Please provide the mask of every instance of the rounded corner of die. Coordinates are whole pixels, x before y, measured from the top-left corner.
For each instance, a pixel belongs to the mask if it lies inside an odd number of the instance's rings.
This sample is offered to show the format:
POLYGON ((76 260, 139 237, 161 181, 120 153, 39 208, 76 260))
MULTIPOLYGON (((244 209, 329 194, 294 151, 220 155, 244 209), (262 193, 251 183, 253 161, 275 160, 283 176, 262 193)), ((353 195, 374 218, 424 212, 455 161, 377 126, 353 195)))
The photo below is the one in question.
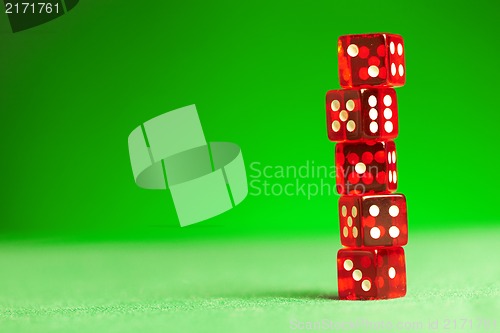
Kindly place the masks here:
POLYGON ((343 254, 347 251, 347 249, 343 247, 338 250, 337 251, 337 260, 340 261, 343 257, 342 258, 343 254))

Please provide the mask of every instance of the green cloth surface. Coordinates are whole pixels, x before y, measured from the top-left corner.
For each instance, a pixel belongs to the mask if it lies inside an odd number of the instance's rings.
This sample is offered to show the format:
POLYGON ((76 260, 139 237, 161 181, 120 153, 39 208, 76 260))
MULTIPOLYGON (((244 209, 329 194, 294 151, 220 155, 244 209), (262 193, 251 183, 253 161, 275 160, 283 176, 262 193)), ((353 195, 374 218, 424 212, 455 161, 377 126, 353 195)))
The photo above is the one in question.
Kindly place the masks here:
MULTIPOLYGON (((296 328, 298 322, 330 321, 335 324, 364 321, 366 326, 341 330, 352 332, 408 332, 500 332, 499 323, 487 330, 500 313, 498 242, 499 229, 474 229, 418 233, 411 233, 410 242, 405 248, 407 260, 408 294, 405 298, 383 301, 340 301, 336 299, 336 252, 340 246, 337 238, 329 236, 249 239, 251 238, 198 240, 122 242, 79 242, 67 243, 50 240, 3 241, 0 246, 0 332, 277 332, 301 331, 296 328), (378 325, 381 321, 401 325, 406 325, 407 329, 369 329, 366 325, 378 325), (456 319, 456 325, 473 325, 460 329, 451 327, 456 319), (437 322, 440 328, 429 329, 428 324, 437 322)), ((302 331, 341 331, 326 328, 302 331)))

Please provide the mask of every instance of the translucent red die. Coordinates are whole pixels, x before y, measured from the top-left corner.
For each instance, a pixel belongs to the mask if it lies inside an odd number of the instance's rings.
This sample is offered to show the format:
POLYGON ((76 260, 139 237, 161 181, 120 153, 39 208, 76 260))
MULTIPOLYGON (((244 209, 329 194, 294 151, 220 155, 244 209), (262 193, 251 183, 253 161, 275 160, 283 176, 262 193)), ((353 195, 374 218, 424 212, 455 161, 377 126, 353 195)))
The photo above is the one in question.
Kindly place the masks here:
POLYGON ((338 143, 335 148, 336 180, 337 189, 338 193, 343 195, 350 194, 354 194, 358 195, 385 192, 394 192, 397 188, 397 179, 396 156, 395 145, 393 141, 379 142, 371 141, 365 142, 346 142, 338 143))
POLYGON ((380 141, 397 138, 398 132, 398 115, 397 98, 395 90, 391 88, 372 88, 370 89, 355 89, 333 90, 327 92, 326 97, 326 106, 327 130, 329 139, 334 142, 372 140, 380 141))
POLYGON ((349 247, 371 247, 394 246, 403 246, 407 244, 408 240, 408 229, 406 199, 403 194, 381 194, 377 195, 349 196, 341 196, 338 203, 339 207, 340 236, 342 245, 349 247))
POLYGON ((337 258, 338 286, 339 298, 343 300, 363 300, 382 299, 402 297, 406 294, 406 279, 405 256, 404 251, 402 247, 389 247, 391 248, 369 249, 342 249, 338 251, 337 258))
POLYGON ((385 86, 401 86, 405 84, 406 78, 406 74, 403 39, 400 35, 380 33, 366 34, 340 36, 338 40, 338 63, 340 83, 342 87, 385 86))

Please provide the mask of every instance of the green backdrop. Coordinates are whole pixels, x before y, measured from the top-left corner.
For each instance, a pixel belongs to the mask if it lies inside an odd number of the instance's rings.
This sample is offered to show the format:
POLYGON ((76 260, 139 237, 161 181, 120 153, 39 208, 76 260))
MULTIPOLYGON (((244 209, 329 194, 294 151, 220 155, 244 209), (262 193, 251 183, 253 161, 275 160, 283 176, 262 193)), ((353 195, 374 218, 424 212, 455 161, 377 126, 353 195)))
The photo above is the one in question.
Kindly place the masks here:
MULTIPOLYGON (((407 196, 411 230, 467 227, 473 224, 492 225, 500 221, 496 191, 500 185, 496 169, 500 158, 497 137, 500 118, 497 99, 500 73, 497 28, 500 10, 494 1, 314 1, 241 3, 236 1, 171 2, 84 1, 62 17, 32 29, 12 34, 5 14, 0 15, 0 138, 2 155, 0 229, 2 237, 53 235, 72 237, 133 238, 145 236, 163 238, 234 234, 282 235, 289 233, 337 234, 337 195, 285 196, 250 195, 242 204, 227 213, 181 230, 168 192, 141 190, 134 184, 128 157, 127 136, 136 126, 155 116, 181 106, 196 103, 208 141, 232 141, 241 146, 250 179, 257 174, 249 165, 274 166, 332 165, 334 144, 326 139, 324 97, 326 90, 337 89, 336 39, 342 34, 384 31, 402 34, 406 42, 407 84, 398 90, 400 131, 397 141, 400 191, 407 196)), ((295 179, 273 177, 267 181, 280 184, 294 183, 295 179)), ((303 181, 318 184, 317 178, 303 181)))

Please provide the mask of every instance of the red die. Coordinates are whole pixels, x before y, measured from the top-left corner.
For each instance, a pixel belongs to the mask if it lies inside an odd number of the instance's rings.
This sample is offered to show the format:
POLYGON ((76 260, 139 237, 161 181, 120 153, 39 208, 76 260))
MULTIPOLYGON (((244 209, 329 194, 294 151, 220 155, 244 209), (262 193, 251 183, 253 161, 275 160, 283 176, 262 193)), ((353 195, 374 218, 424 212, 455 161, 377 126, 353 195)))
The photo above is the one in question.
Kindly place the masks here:
POLYGON ((397 98, 395 90, 391 88, 374 89, 357 89, 335 90, 328 91, 326 95, 327 128, 329 140, 337 142, 361 140, 384 140, 396 138, 398 134, 397 98))
POLYGON ((348 142, 338 143, 335 148, 336 177, 338 193, 343 195, 348 194, 367 194, 379 192, 394 191, 397 189, 396 154, 395 149, 395 145, 393 141, 381 142, 369 141, 352 143, 348 142))
POLYGON ((403 39, 400 35, 378 33, 374 34, 346 35, 338 38, 338 52, 339 74, 341 87, 378 86, 400 86, 404 85, 406 77, 405 72, 405 65, 403 39))
POLYGON ((339 217, 341 236, 341 242, 343 246, 354 247, 405 246, 408 241, 407 212, 405 195, 400 194, 386 194, 382 195, 348 196, 341 196, 339 200, 339 217))
POLYGON ((339 299, 356 300, 381 299, 403 297, 406 293, 406 281, 405 258, 403 247, 392 247, 391 248, 371 249, 342 249, 338 251, 337 258, 338 280, 339 299))

